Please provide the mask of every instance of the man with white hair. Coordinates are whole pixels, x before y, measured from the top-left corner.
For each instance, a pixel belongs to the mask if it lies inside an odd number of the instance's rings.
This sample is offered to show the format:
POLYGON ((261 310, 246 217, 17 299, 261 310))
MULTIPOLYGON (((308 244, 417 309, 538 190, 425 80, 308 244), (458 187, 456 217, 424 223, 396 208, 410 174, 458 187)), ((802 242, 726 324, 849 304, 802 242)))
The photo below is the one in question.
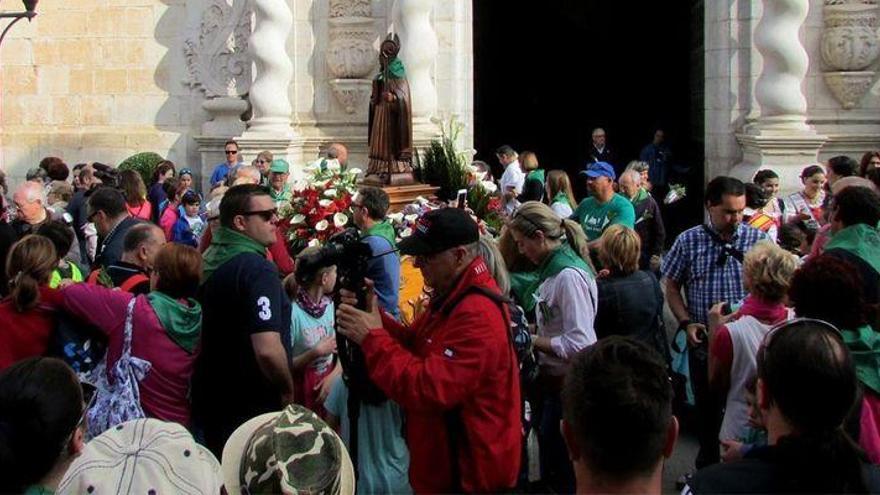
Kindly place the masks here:
POLYGON ((247 166, 241 166, 237 169, 233 185, 248 184, 261 184, 262 176, 261 170, 254 166, 249 165, 247 166))
MULTIPOLYGON (((18 186, 13 195, 13 202, 17 211, 16 218, 10 223, 19 239, 29 234, 35 234, 41 225, 50 220, 58 220, 70 226, 72 220, 71 216, 62 210, 54 212, 46 208, 47 202, 45 189, 42 183, 34 181, 27 181, 18 186)), ((79 244, 75 236, 69 253, 58 253, 68 259, 77 263, 81 263, 79 244)))
POLYGON ((630 168, 622 174, 619 180, 620 193, 625 197, 630 200, 635 211, 635 221, 634 228, 641 240, 641 251, 639 264, 640 270, 649 269, 654 272, 659 272, 660 261, 666 234, 659 207, 655 200, 643 187, 641 173, 634 168, 630 168))

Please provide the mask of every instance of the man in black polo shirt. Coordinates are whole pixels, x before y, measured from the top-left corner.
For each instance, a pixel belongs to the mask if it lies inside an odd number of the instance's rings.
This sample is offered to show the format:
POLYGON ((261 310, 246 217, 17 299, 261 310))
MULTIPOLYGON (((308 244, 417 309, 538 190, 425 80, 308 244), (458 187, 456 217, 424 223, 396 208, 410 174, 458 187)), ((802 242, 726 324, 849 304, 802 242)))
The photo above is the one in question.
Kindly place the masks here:
POLYGON ((150 276, 156 256, 166 241, 163 230, 152 223, 142 222, 131 227, 125 236, 123 245, 124 249, 121 259, 117 262, 93 271, 88 278, 89 283, 118 288, 124 292, 135 294, 146 294, 150 292, 150 276))
POLYGON ((218 456, 232 431, 245 421, 260 414, 278 410, 293 401, 293 381, 289 366, 291 305, 282 287, 277 269, 274 264, 266 259, 266 248, 277 240, 275 235, 277 216, 274 202, 266 189, 256 185, 249 184, 232 187, 226 192, 220 205, 220 226, 214 233, 211 245, 204 254, 204 271, 200 297, 203 309, 202 346, 193 382, 193 414, 196 425, 202 427, 207 447, 218 456))
POLYGON ((129 215, 125 199, 121 191, 113 187, 105 186, 96 190, 89 196, 86 221, 94 223, 98 236, 98 243, 94 265, 106 267, 116 263, 121 259, 124 249, 124 239, 129 229, 140 222, 140 219, 133 218, 129 215))

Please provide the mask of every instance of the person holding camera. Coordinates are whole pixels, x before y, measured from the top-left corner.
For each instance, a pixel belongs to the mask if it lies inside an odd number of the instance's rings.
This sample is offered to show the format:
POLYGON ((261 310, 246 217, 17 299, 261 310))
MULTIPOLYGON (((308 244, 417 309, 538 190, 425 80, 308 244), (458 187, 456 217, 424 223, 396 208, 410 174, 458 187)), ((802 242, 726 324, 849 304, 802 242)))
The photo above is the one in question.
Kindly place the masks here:
POLYGON ((679 323, 679 329, 686 332, 690 350, 688 354, 690 377, 696 402, 700 448, 695 462, 697 469, 720 461, 718 437, 720 414, 708 386, 707 342, 706 335, 709 309, 719 301, 738 302, 746 296, 742 274, 744 254, 759 241, 768 239, 767 234, 743 224, 743 214, 746 204, 744 183, 735 178, 720 176, 710 181, 706 189, 705 206, 708 211, 708 223, 685 230, 678 238, 662 263, 661 271, 665 279, 667 303, 679 323))
POLYGON ((400 243, 402 254, 413 255, 427 285, 433 289, 432 299, 426 312, 409 328, 379 310, 376 296, 370 290, 364 310, 358 309, 355 294, 346 290, 337 313, 338 331, 362 349, 370 379, 392 400, 400 404, 406 414, 406 436, 411 455, 410 480, 415 493, 470 492, 493 492, 510 490, 515 485, 520 464, 521 440, 519 371, 516 357, 510 341, 508 309, 495 298, 500 292, 479 252, 479 230, 474 220, 463 209, 445 208, 427 212, 417 222, 412 235, 400 243))
POLYGON ((373 256, 367 265, 367 277, 374 282, 376 292, 378 296, 380 308, 396 319, 400 317, 398 302, 400 287, 400 258, 397 252, 396 235, 393 227, 386 217, 390 204, 389 195, 379 187, 366 186, 361 188, 352 202, 355 224, 361 232, 363 242, 369 245, 373 256))
POLYGON ((790 318, 790 313, 784 302, 793 275, 798 266, 798 259, 771 241, 761 241, 753 246, 744 256, 743 267, 743 283, 749 294, 738 309, 734 311, 729 302, 718 302, 709 310, 709 384, 725 402, 725 410, 718 438, 725 451, 737 442, 742 442, 747 432, 749 418, 749 408, 747 400, 747 385, 756 372, 756 356, 759 348, 766 336, 774 326, 790 318))

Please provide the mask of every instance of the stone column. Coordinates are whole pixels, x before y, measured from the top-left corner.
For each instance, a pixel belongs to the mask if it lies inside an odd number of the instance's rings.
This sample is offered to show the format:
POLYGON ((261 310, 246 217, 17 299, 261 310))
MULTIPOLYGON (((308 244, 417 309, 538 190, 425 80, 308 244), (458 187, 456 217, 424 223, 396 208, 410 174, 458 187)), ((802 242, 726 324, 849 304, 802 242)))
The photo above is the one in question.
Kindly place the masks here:
POLYGON ((763 69, 755 85, 755 96, 759 109, 757 120, 745 126, 744 132, 737 134, 737 139, 744 150, 743 162, 732 169, 732 174, 744 180, 751 180, 754 173, 760 168, 773 167, 781 176, 781 182, 785 187, 794 188, 799 184, 797 177, 801 168, 817 161, 818 151, 827 138, 818 135, 807 122, 807 104, 802 88, 810 59, 800 39, 800 30, 806 19, 809 7, 809 0, 763 0, 763 14, 754 32, 754 43, 763 58, 763 69))
POLYGON ((433 4, 433 0, 398 0, 399 23, 396 23, 401 41, 401 50, 400 57, 405 67, 412 97, 414 141, 420 141, 428 135, 436 134, 436 125, 429 122, 437 107, 437 93, 431 70, 438 53, 438 39, 431 23, 430 17, 433 4))
POLYGON ((250 89, 249 98, 253 111, 253 117, 248 123, 248 129, 245 133, 246 137, 251 136, 289 138, 293 137, 291 126, 292 107, 289 97, 289 88, 292 80, 293 66, 286 50, 287 40, 292 31, 293 17, 286 0, 254 0, 255 28, 249 40, 249 48, 255 64, 255 79, 250 89))

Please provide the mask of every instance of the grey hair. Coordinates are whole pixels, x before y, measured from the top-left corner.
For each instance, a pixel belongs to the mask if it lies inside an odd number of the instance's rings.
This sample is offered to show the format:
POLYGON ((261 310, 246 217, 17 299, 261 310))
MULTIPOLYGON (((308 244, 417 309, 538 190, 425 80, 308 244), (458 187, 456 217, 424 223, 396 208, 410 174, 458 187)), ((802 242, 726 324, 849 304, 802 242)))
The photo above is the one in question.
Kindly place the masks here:
POLYGON ((621 175, 620 180, 625 176, 630 177, 636 187, 641 185, 641 176, 640 172, 639 172, 634 169, 630 169, 624 171, 621 175))
POLYGON ((632 170, 637 171, 635 172, 641 173, 649 170, 650 166, 647 162, 636 160, 629 162, 626 168, 627 171, 632 170))
POLYGON ((43 206, 47 205, 47 197, 45 187, 41 182, 33 181, 26 181, 19 186, 18 190, 25 192, 25 198, 29 204, 39 200, 43 206))
POLYGON ((506 295, 510 290, 510 277, 503 258, 493 238, 489 236, 481 236, 477 244, 479 254, 483 259, 490 273, 495 280, 502 293, 506 295))
POLYGON ((254 183, 259 184, 261 179, 261 175, 260 171, 256 167, 248 165, 249 166, 243 166, 239 168, 236 174, 236 180, 246 176, 250 178, 254 183))

